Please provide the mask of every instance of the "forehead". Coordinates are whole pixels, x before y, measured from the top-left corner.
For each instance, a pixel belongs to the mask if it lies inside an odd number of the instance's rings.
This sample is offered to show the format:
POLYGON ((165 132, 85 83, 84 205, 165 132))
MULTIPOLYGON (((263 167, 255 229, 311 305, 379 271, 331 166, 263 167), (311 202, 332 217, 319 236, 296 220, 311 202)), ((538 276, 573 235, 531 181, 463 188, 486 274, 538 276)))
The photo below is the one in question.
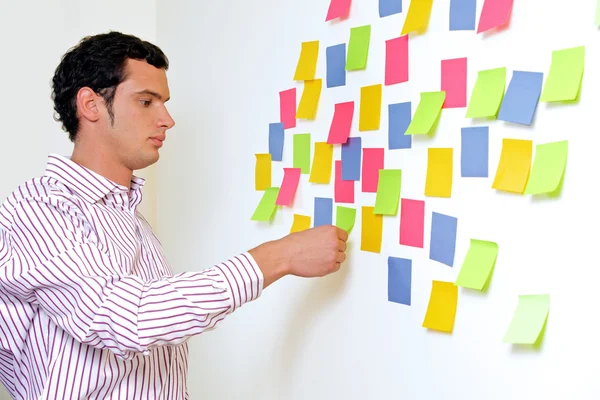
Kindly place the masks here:
POLYGON ((122 86, 123 90, 130 91, 150 90, 159 93, 165 98, 169 98, 169 90, 165 69, 155 67, 145 61, 128 59, 125 66, 126 76, 125 81, 119 86, 122 86))

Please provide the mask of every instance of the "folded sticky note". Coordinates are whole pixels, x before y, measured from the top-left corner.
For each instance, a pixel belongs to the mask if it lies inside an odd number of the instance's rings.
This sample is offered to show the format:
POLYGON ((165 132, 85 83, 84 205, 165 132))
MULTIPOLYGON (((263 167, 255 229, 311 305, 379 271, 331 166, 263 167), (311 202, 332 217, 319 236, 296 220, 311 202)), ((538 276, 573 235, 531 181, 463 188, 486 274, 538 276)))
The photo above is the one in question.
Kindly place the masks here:
POLYGON ((332 199, 330 198, 315 197, 314 202, 314 228, 322 225, 332 225, 333 203, 332 199))
POLYGON ((489 126, 473 127, 465 127, 461 128, 461 177, 488 177, 489 151, 489 126))
POLYGON ((261 221, 269 221, 274 215, 277 207, 276 204, 276 200, 278 196, 279 188, 277 187, 266 188, 262 197, 253 214, 250 220, 261 221))
POLYGON ((265 154, 256 154, 255 175, 255 190, 262 191, 271 186, 271 178, 272 174, 271 167, 271 153, 265 154))
POLYGON ((543 78, 543 74, 538 72, 514 71, 512 78, 506 90, 498 115, 498 119, 508 122, 525 125, 531 125, 532 120, 535 113, 542 88, 543 78))
POLYGON ((354 111, 354 101, 348 101, 350 102, 337 103, 335 104, 333 117, 329 132, 327 143, 332 144, 342 144, 346 142, 350 134, 354 111))
POLYGON ((452 267, 454 262, 457 231, 457 218, 439 213, 433 212, 432 214, 429 257, 431 259, 452 267))
POLYGON ((301 173, 301 168, 283 168, 284 172, 284 176, 282 182, 276 202, 276 205, 287 206, 291 205, 293 201, 296 192, 300 177, 301 173))
POLYGON ((361 249, 360 250, 378 253, 381 253, 382 230, 383 226, 383 215, 373 213, 375 207, 369 206, 362 206, 361 249))
POLYGON ((285 90, 279 92, 280 106, 280 120, 284 125, 284 129, 287 129, 296 127, 296 88, 285 90))
POLYGON ((540 338, 549 313, 550 300, 550 296, 546 294, 536 294, 534 295, 520 295, 516 309, 512 319, 503 339, 503 342, 515 344, 536 344, 540 338))
POLYGON ((317 64, 319 48, 319 41, 308 41, 301 44, 301 52, 298 60, 294 78, 294 80, 302 81, 307 80, 313 80, 315 76, 317 64))
POLYGON ((360 70, 366 68, 370 44, 371 26, 369 25, 361 26, 350 28, 350 36, 348 44, 348 49, 346 63, 346 70, 360 70))
POLYGON ((377 192, 379 178, 379 170, 384 169, 384 157, 385 153, 383 148, 363 148, 362 192, 377 192))
POLYGON ((312 167, 309 179, 309 182, 316 183, 328 184, 330 181, 333 159, 333 145, 323 142, 316 142, 314 145, 314 155, 312 167))
POLYGON ((479 33, 502 26, 506 24, 510 16, 513 4, 513 0, 485 0, 481 12, 477 33, 479 33))
POLYGON ((360 137, 349 137, 346 143, 342 144, 341 156, 342 168, 342 180, 351 180, 356 181, 360 180, 361 170, 361 163, 362 145, 360 137))
POLYGON ((381 112, 382 90, 382 84, 377 84, 375 85, 361 87, 360 111, 359 120, 359 131, 367 131, 379 129, 381 112))
POLYGON ((406 131, 405 134, 429 134, 437 120, 445 100, 445 92, 441 91, 436 92, 422 92, 420 95, 420 101, 411 122, 406 131))
POLYGON ((314 120, 316 117, 322 86, 322 79, 316 79, 304 81, 304 88, 298 109, 295 118, 302 119, 314 120))
POLYGON ((342 43, 328 47, 326 48, 326 84, 328 88, 343 86, 346 84, 346 72, 345 68, 346 60, 346 43, 342 43))
POLYGON ((336 203, 354 203, 354 180, 342 180, 342 164, 341 160, 335 160, 335 173, 334 194, 334 198, 336 203))
POLYGON ((294 217, 292 226, 289 233, 298 232, 309 229, 310 227, 311 221, 311 217, 306 215, 294 214, 294 217))
POLYGON ((385 72, 385 77, 384 82, 386 86, 408 81, 409 69, 409 58, 408 45, 409 47, 408 35, 404 35, 399 37, 387 40, 386 39, 385 72))
POLYGON ((583 46, 575 47, 553 51, 551 65, 541 96, 540 101, 545 102, 570 101, 577 99, 579 93, 584 71, 585 47, 583 46))
POLYGON ((341 206, 337 206, 336 211, 336 226, 344 230, 349 234, 354 226, 356 214, 356 209, 348 207, 341 206))
POLYGON ((498 247, 497 243, 489 241, 475 239, 471 239, 469 248, 460 271, 456 280, 456 285, 481 291, 489 280, 497 259, 498 251, 498 247))
POLYGON ((425 196, 434 197, 443 197, 447 198, 451 197, 453 180, 453 148, 428 148, 428 163, 426 177, 425 196))
POLYGON ((293 139, 293 168, 300 168, 302 174, 310 174, 311 137, 309 133, 300 133, 298 134, 294 134, 293 139))
POLYGON ((411 306, 412 264, 412 260, 403 258, 393 257, 389 256, 388 259, 388 301, 411 306))
POLYGON ((535 195, 555 192, 559 188, 566 167, 568 150, 568 140, 554 142, 541 144, 536 145, 536 151, 534 160, 530 175, 524 194, 530 194, 535 195))
POLYGON ((402 12, 402 0, 379 0, 379 14, 380 18, 400 13, 402 12))
POLYGON ((476 15, 476 0, 450 0, 449 27, 450 31, 456 31, 473 30, 475 29, 476 15))
POLYGON ((491 69, 479 71, 469 102, 466 115, 467 118, 487 118, 496 117, 503 98, 506 84, 506 67, 491 69))
POLYGON ((278 123, 269 123, 269 152, 272 157, 272 161, 282 161, 284 141, 284 124, 280 122, 278 123))
POLYGON ((443 108, 453 108, 466 107, 467 99, 467 57, 461 58, 441 60, 441 91, 445 92, 445 100, 443 104, 443 108))
POLYGON ((514 193, 523 194, 527 184, 531 168, 532 152, 532 140, 514 139, 503 138, 501 155, 492 187, 495 189, 514 193))
POLYGON ((340 18, 345 18, 348 16, 351 3, 351 0, 331 0, 326 17, 326 21, 329 21, 333 19, 340 18))
POLYGON ((418 1, 411 1, 409 8, 401 33, 403 35, 413 32, 424 33, 426 30, 428 25, 432 7, 433 0, 420 0, 418 1))
POLYGON ((430 329, 450 333, 453 331, 454 324, 457 306, 458 294, 458 287, 451 282, 433 280, 429 301, 422 327, 430 329))
POLYGON ((414 247, 423 248, 424 240, 424 222, 425 202, 421 200, 417 200, 402 198, 401 202, 400 233, 399 244, 414 247))
POLYGON ((412 135, 404 135, 411 121, 411 102, 405 102, 403 103, 388 104, 388 146, 390 150, 395 149, 408 149, 412 147, 412 135))
POLYGON ((374 214, 392 215, 396 215, 399 203, 401 188, 401 182, 402 170, 398 169, 380 169, 378 182, 377 193, 374 210, 374 214))

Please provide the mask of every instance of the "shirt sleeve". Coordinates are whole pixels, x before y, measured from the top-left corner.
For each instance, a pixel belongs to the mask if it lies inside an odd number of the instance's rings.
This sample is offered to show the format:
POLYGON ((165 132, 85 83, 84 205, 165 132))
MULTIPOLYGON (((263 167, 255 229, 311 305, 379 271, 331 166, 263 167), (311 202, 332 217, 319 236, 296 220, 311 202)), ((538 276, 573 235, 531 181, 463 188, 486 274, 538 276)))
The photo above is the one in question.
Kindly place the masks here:
POLYGON ((98 241, 83 214, 75 209, 72 203, 51 197, 39 199, 26 199, 19 202, 15 209, 12 229, 4 239, 10 241, 10 254, 0 269, 0 288, 18 297, 41 307, 55 323, 82 343, 99 348, 112 350, 121 359, 130 359, 137 353, 148 354, 151 348, 163 345, 178 345, 192 336, 212 329, 228 315, 246 303, 259 297, 263 287, 263 275, 252 256, 245 252, 219 264, 199 272, 186 272, 150 281, 128 274, 98 241))

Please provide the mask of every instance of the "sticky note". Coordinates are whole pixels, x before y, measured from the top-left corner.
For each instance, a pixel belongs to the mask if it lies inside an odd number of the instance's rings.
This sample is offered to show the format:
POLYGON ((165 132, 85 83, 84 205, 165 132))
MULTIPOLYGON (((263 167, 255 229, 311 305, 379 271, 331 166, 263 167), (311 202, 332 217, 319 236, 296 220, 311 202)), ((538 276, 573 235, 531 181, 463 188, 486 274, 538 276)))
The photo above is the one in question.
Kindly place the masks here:
POLYGON ((280 123, 269 123, 269 152, 272 157, 272 161, 282 161, 284 140, 284 127, 283 123, 279 122, 280 123))
POLYGON ((513 4, 513 0, 485 0, 482 9, 477 30, 477 34, 483 32, 505 25, 507 23, 510 16, 513 4))
POLYGON ((385 72, 384 83, 386 86, 408 81, 409 73, 409 58, 408 45, 409 47, 408 35, 404 35, 399 37, 387 40, 386 39, 385 68, 385 72))
POLYGON ((265 154, 256 154, 255 175, 255 190, 260 191, 264 190, 269 187, 271 187, 271 179, 272 175, 271 164, 271 153, 265 154))
POLYGON ((384 148, 365 148, 363 151, 362 192, 369 192, 376 193, 377 191, 379 179, 379 170, 384 168, 384 148))
POLYGON ((559 188, 566 167, 568 150, 568 140, 554 142, 541 144, 536 145, 536 151, 529 179, 524 193, 534 195, 553 193, 559 188))
POLYGON ((391 15, 398 14, 402 12, 402 0, 379 0, 379 13, 380 19, 391 15))
POLYGON ((445 92, 441 91, 436 92, 422 92, 420 95, 420 101, 410 124, 405 133, 406 134, 429 134, 434 126, 437 120, 445 100, 445 92))
POLYGON ((278 196, 279 188, 277 187, 271 187, 266 189, 265 189, 264 193, 251 218, 251 220, 258 221, 268 221, 274 216, 276 209, 276 200, 278 196))
POLYGON ((316 79, 314 80, 304 81, 304 88, 298 109, 296 114, 296 118, 301 119, 314 120, 316 117, 321 91, 322 85, 322 79, 316 79))
POLYGON ((311 217, 309 216, 298 214, 294 214, 294 217, 292 226, 290 230, 290 233, 298 232, 309 229, 310 227, 311 221, 311 217))
POLYGON ((473 30, 475 29, 476 15, 476 0, 450 0, 449 27, 450 31, 458 31, 473 30))
POLYGON ((504 138, 502 143, 502 149, 500 158, 492 188, 513 193, 523 194, 527 184, 530 172, 533 148, 531 140, 515 139, 504 138))
POLYGON ((430 247, 429 258, 451 267, 453 267, 455 253, 457 230, 457 218, 447 215, 435 212, 433 212, 432 215, 430 241, 430 247))
POLYGON ((379 253, 381 252, 382 231, 383 225, 383 215, 373 213, 375 207, 369 206, 362 206, 361 249, 361 250, 370 252, 379 253))
POLYGON ((381 112, 382 90, 382 85, 379 84, 367 86, 361 87, 361 89, 359 123, 359 131, 370 131, 379 129, 381 112))
POLYGON ((356 211, 357 209, 343 206, 337 206, 336 211, 336 226, 344 230, 349 234, 351 231, 355 223, 356 211))
POLYGON ((487 118, 496 117, 504 96, 506 80, 506 67, 498 68, 479 71, 469 102, 466 115, 467 118, 487 118))
POLYGON ((424 224, 425 202, 420 200, 401 198, 400 235, 399 244, 409 246, 420 248, 423 248, 424 242, 424 224))
POLYGON ((342 144, 346 142, 350 134, 354 111, 354 101, 348 101, 350 102, 336 103, 334 109, 334 113, 328 136, 327 143, 332 144, 342 144))
POLYGON ((354 203, 354 180, 342 180, 342 164, 341 160, 335 160, 335 173, 334 194, 334 198, 336 203, 354 203))
POLYGON ((425 196, 434 197, 443 197, 447 198, 451 197, 453 178, 453 148, 428 148, 428 162, 426 178, 425 192, 425 196))
POLYGON ((441 60, 441 91, 445 91, 445 100, 443 104, 443 108, 455 108, 466 107, 467 101, 467 57, 461 58, 441 60))
POLYGON ((553 51, 551 65, 541 96, 540 101, 545 102, 570 101, 577 99, 579 93, 584 71, 585 47, 583 46, 575 47, 553 51))
POLYGON ((456 280, 456 285, 462 287, 473 289, 481 291, 489 280, 493 269, 495 265, 498 253, 498 245, 494 242, 476 239, 471 239, 469 248, 460 271, 456 280))
POLYGON ((451 282, 433 280, 429 301, 422 327, 430 329, 450 333, 453 331, 454 324, 457 306, 458 294, 458 287, 451 282))
POLYGON ((285 90, 279 92, 280 106, 280 122, 283 122, 284 126, 284 129, 287 129, 296 127, 296 88, 285 90))
POLYGON ((374 210, 374 214, 391 215, 396 215, 399 203, 401 188, 401 184, 402 170, 398 169, 379 169, 379 176, 377 189, 377 193, 374 210))
POLYGON ((361 70, 366 68, 370 44, 371 26, 369 25, 361 26, 350 28, 350 36, 348 44, 348 49, 346 63, 346 70, 361 70))
POLYGON ((338 18, 342 18, 342 19, 347 17, 349 13, 351 2, 351 0, 331 0, 326 17, 326 22, 338 18))
POLYGON ((412 260, 408 259, 389 256, 388 259, 388 301, 411 306, 411 294, 412 272, 412 260))
POLYGON ((302 174, 310 174, 311 147, 311 137, 309 133, 301 133, 293 135, 293 168, 300 168, 302 174))
POLYGON ((461 177, 488 177, 489 155, 489 126, 475 126, 473 127, 463 127, 461 130, 461 177))
POLYGON ((344 43, 326 47, 326 82, 327 88, 343 86, 346 84, 346 72, 345 68, 346 60, 346 44, 344 43))
POLYGON ((424 33, 426 30, 428 25, 432 7, 433 0, 418 0, 416 1, 411 1, 409 8, 401 33, 403 35, 413 32, 424 33))
POLYGON ((316 142, 314 145, 314 155, 312 167, 309 179, 309 182, 315 183, 328 184, 330 181, 333 159, 333 145, 323 142, 316 142))
POLYGON ((361 170, 361 160, 362 146, 360 137, 349 137, 346 143, 342 144, 341 156, 342 168, 342 180, 351 180, 356 181, 360 180, 361 170))
POLYGON ((505 94, 498 114, 498 119, 508 122, 524 125, 531 125, 532 120, 536 109, 542 88, 543 78, 543 73, 523 71, 513 71, 513 75, 505 94))
POLYGON ((514 344, 536 344, 540 338, 549 313, 550 299, 550 295, 546 294, 530 294, 519 296, 519 301, 512 319, 503 339, 503 342, 514 344))
POLYGON ((301 168, 289 168, 285 167, 287 168, 283 168, 284 172, 284 176, 282 182, 276 202, 276 205, 284 206, 288 206, 292 204, 298 185, 301 173, 301 168))
POLYGON ((406 130, 410 124, 412 115, 411 108, 411 102, 406 102, 402 103, 388 104, 388 147, 390 150, 397 149, 410 149, 412 146, 412 135, 405 135, 406 130))
POLYGON ((325 225, 332 225, 333 203, 332 199, 330 198, 315 197, 314 202, 314 227, 325 225))
POLYGON ((308 41, 301 44, 301 52, 298 60, 294 78, 294 80, 301 81, 314 80, 316 71, 319 49, 319 41, 308 41))
POLYGON ((600 26, 600 0, 598 0, 597 7, 596 5, 595 23, 596 26, 600 26))

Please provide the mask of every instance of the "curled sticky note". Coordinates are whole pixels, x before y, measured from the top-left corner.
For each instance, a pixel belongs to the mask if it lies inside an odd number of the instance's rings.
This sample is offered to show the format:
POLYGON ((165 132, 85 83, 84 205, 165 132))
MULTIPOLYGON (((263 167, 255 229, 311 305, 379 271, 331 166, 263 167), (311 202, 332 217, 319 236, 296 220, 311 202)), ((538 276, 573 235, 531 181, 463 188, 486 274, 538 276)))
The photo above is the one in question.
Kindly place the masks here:
POLYGON ((585 46, 579 46, 570 48, 553 51, 551 64, 549 72, 541 94, 540 101, 545 102, 572 101, 577 99, 582 81, 584 70, 585 46))
POLYGON ((422 327, 430 329, 450 333, 453 331, 454 323, 456 314, 458 295, 458 287, 451 282, 433 280, 431 290, 429 301, 422 327))
POLYGON ((534 294, 530 295, 520 295, 516 309, 512 319, 503 339, 503 342, 515 344, 528 344, 532 345, 538 343, 547 320, 550 304, 550 296, 546 294, 534 294))
POLYGON ((296 115, 296 118, 300 119, 315 120, 322 87, 322 79, 315 79, 304 81, 304 88, 296 115))
POLYGON ((274 215, 277 207, 276 204, 276 200, 278 196, 279 188, 277 187, 266 188, 262 197, 253 214, 250 220, 261 221, 269 221, 274 215))
POLYGON ((309 229, 310 227, 311 221, 311 217, 306 215, 296 214, 294 214, 294 217, 292 226, 290 230, 290 233, 298 232, 309 229))
POLYGON ((401 33, 403 35, 413 32, 422 33, 426 31, 429 22, 433 0, 414 0, 410 2, 409 8, 401 33))
POLYGON ((429 134, 432 130, 439 116, 445 100, 445 91, 439 91, 437 92, 422 92, 420 95, 420 101, 405 134, 429 134))
POLYGON ((309 80, 313 80, 315 77, 317 63, 319 50, 319 41, 310 41, 306 42, 303 42, 301 46, 301 53, 297 65, 294 77, 294 80, 302 81, 309 80))
POLYGON ((504 96, 506 84, 506 67, 491 69, 479 71, 468 105, 466 114, 466 118, 495 118, 497 115, 504 96))
POLYGON ((356 214, 356 209, 354 208, 342 206, 337 206, 336 211, 336 226, 344 230, 349 234, 354 226, 356 214))
POLYGON ((567 162, 568 144, 567 140, 560 141, 541 144, 536 145, 536 152, 530 176, 524 193, 533 195, 554 193, 558 189, 563 178, 567 162))
POLYGON ((456 285, 481 291, 488 282, 495 265, 498 253, 498 245, 494 242, 476 239, 471 239, 469 249, 466 255, 462 266, 456 281, 456 285))
POLYGON ((533 149, 531 140, 515 139, 503 138, 501 155, 492 187, 495 189, 519 194, 523 194, 528 181, 531 167, 532 153, 533 149))

